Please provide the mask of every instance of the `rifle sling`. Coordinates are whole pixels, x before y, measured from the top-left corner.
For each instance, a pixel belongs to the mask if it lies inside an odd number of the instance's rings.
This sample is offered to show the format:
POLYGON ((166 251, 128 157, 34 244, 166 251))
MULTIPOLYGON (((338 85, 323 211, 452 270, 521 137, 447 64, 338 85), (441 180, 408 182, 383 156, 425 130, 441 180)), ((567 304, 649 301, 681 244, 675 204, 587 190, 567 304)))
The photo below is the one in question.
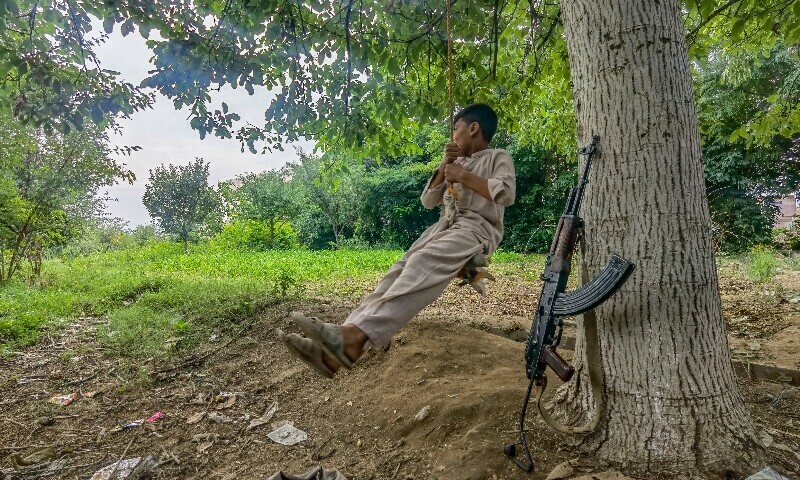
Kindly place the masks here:
MULTIPOLYGON (((595 310, 593 309, 582 313, 586 351, 586 358, 590 385, 594 403, 594 412, 592 420, 589 424, 581 426, 564 425, 554 419, 541 403, 541 398, 547 385, 547 377, 543 376, 534 388, 535 401, 541 417, 550 427, 559 432, 570 434, 589 434, 598 426, 602 407, 602 391, 603 379, 595 310)), ((582 286, 589 281, 589 277, 585 259, 585 244, 581 241, 581 271, 580 282, 582 286)))

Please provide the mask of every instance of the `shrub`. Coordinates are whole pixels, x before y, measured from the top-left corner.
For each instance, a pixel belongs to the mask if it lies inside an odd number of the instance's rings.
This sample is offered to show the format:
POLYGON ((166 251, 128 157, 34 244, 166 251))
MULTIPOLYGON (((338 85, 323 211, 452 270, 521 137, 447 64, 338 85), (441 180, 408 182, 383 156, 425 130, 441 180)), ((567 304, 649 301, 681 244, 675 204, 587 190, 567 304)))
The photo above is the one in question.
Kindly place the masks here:
POLYGON ((777 271, 777 261, 775 251, 770 247, 763 245, 756 245, 749 250, 749 264, 747 267, 747 271, 751 279, 759 283, 764 283, 772 279, 775 275, 777 271))
POLYGON ((297 233, 288 222, 276 223, 272 229, 267 223, 252 220, 238 220, 224 226, 221 232, 212 239, 212 244, 222 248, 255 251, 263 251, 277 249, 281 250, 294 248, 298 245, 297 240, 297 233))
POLYGON ((800 222, 795 221, 793 227, 774 229, 774 241, 778 248, 782 250, 800 251, 800 222))

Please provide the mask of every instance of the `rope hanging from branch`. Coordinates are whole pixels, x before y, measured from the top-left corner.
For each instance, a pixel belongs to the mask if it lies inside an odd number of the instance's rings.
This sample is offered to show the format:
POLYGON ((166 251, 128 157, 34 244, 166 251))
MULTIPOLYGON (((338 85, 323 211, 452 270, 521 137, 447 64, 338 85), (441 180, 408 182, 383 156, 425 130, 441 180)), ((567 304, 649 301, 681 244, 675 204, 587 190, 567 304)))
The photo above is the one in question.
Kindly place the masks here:
POLYGON ((450 141, 453 142, 454 128, 454 124, 453 120, 454 112, 454 99, 453 86, 454 82, 453 75, 452 52, 451 21, 451 4, 452 0, 446 0, 446 29, 447 49, 448 83, 449 109, 449 123, 450 141))

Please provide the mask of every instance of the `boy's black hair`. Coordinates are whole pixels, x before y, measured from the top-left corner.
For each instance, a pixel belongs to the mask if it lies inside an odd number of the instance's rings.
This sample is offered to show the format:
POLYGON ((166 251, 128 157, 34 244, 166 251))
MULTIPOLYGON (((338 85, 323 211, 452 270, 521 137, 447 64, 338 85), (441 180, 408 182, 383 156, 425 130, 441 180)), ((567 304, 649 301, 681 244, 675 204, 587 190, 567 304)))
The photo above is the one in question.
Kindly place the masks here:
POLYGON ((461 119, 468 123, 477 122, 480 126, 483 137, 488 142, 490 142, 497 130, 498 122, 498 118, 496 113, 489 105, 481 103, 475 103, 464 108, 456 114, 453 121, 454 123, 461 119))

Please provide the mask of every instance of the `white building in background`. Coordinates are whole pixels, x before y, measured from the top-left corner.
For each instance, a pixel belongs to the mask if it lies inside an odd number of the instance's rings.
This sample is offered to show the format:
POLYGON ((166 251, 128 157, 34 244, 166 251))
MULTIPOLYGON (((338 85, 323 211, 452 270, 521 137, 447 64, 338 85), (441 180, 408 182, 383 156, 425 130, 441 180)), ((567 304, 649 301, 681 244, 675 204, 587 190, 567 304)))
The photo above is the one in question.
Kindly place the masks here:
POLYGON ((775 228, 791 228, 798 219, 798 213, 800 213, 800 191, 794 194, 788 195, 776 201, 775 205, 779 208, 779 212, 776 218, 775 228))

